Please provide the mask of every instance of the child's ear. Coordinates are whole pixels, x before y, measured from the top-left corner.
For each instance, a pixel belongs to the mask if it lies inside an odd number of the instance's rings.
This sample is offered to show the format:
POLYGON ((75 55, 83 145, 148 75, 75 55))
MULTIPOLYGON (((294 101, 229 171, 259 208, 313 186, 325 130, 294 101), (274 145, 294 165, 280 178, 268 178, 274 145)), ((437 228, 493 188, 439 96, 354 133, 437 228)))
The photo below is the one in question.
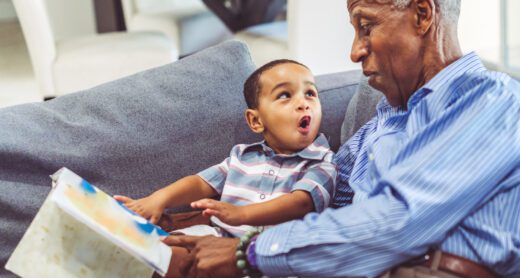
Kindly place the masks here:
POLYGON ((258 110, 254 109, 248 109, 245 111, 245 115, 246 121, 251 130, 256 133, 261 133, 264 131, 264 127, 261 119, 258 114, 258 110))

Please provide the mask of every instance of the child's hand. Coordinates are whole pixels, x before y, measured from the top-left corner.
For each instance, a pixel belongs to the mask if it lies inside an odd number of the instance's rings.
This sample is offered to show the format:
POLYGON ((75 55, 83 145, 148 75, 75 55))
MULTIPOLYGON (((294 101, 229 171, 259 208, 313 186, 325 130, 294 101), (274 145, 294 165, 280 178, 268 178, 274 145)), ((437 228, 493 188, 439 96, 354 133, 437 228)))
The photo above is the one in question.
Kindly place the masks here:
POLYGON ((204 209, 202 213, 205 216, 214 216, 229 225, 237 226, 245 224, 247 222, 246 215, 244 207, 232 205, 228 203, 218 201, 211 199, 202 199, 191 203, 191 207, 194 208, 204 209))
POLYGON ((147 219, 153 224, 157 224, 163 212, 164 208, 160 201, 159 201, 153 194, 149 196, 141 199, 135 200, 125 196, 115 195, 114 198, 116 200, 123 203, 124 205, 138 214, 147 219))

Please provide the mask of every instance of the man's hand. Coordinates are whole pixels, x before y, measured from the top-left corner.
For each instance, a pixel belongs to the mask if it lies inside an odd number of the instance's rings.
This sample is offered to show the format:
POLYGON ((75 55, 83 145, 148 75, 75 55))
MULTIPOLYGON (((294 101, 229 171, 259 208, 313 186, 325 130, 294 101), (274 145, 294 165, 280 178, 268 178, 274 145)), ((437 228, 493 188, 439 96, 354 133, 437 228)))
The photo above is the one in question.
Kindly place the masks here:
POLYGON ((114 197, 117 201, 122 202, 125 206, 147 219, 153 224, 157 224, 161 216, 164 209, 164 205, 162 201, 158 195, 153 194, 149 196, 141 199, 135 200, 125 196, 115 195, 114 197))
POLYGON ((191 203, 191 208, 204 209, 202 213, 205 216, 214 216, 225 223, 229 225, 236 226, 247 224, 248 221, 245 207, 241 206, 237 206, 227 203, 218 201, 211 199, 202 199, 191 203))
POLYGON ((235 257, 236 248, 239 242, 239 238, 222 238, 210 236, 201 237, 189 236, 170 236, 162 240, 167 245, 186 248, 189 252, 189 255, 183 259, 183 263, 179 266, 183 277, 243 277, 242 273, 236 266, 236 255, 235 257))

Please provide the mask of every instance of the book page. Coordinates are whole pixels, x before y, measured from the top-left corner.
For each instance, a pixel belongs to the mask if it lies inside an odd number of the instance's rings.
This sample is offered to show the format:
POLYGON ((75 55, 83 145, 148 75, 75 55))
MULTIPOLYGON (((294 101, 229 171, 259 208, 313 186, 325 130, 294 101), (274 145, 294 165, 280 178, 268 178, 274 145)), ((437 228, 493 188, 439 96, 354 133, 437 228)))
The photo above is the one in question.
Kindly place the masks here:
POLYGON ((160 241, 160 236, 167 236, 168 234, 157 226, 153 225, 118 202, 109 195, 89 183, 68 169, 63 168, 54 175, 55 185, 55 189, 52 195, 52 199, 59 207, 72 216, 123 249, 148 265, 160 274, 164 276, 168 268, 171 256, 171 248, 160 241))

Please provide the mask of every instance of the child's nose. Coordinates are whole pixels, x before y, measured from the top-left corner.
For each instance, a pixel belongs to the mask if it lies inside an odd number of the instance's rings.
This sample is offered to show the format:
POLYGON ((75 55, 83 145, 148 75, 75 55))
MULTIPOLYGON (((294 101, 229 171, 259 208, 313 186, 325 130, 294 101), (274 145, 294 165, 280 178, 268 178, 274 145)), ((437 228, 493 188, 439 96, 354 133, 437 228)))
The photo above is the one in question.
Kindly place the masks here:
POLYGON ((299 100, 297 109, 300 110, 308 110, 310 108, 309 105, 308 100, 304 98, 300 98, 299 100))

